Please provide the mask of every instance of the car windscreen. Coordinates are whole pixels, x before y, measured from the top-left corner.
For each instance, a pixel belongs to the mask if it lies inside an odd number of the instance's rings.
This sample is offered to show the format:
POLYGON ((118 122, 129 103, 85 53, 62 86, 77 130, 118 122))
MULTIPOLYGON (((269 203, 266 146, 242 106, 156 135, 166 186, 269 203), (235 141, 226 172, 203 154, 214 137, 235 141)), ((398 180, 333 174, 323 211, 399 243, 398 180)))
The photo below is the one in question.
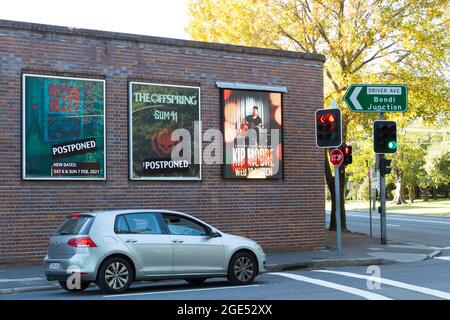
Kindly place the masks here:
POLYGON ((77 215, 76 217, 72 216, 68 217, 58 229, 55 233, 55 235, 77 235, 88 234, 93 221, 95 217, 88 215, 77 215))

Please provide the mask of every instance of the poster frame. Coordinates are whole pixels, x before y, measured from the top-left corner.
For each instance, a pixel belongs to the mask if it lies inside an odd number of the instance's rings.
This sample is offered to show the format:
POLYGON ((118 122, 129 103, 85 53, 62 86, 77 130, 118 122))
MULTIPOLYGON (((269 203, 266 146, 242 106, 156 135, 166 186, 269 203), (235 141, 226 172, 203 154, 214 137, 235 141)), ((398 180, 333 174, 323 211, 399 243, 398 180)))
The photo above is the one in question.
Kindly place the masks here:
POLYGON ((271 177, 254 179, 250 179, 246 177, 228 177, 225 175, 226 157, 226 143, 224 138, 223 141, 223 162, 221 172, 222 179, 231 181, 235 180, 236 181, 260 181, 258 182, 267 181, 284 181, 285 177, 284 148, 284 98, 285 100, 284 94, 287 93, 287 89, 284 87, 276 87, 260 86, 254 85, 249 89, 238 85, 232 86, 227 83, 221 83, 220 87, 218 84, 219 92, 220 113, 221 129, 224 135, 225 133, 225 112, 224 114, 225 107, 224 90, 229 89, 227 90, 239 91, 256 92, 279 93, 281 96, 281 128, 280 132, 281 156, 282 157, 281 164, 281 177, 271 177))
POLYGON ((128 81, 128 141, 129 147, 128 151, 129 155, 128 157, 129 165, 129 179, 133 181, 202 181, 202 152, 203 148, 202 143, 201 97, 201 86, 194 86, 174 84, 164 83, 147 82, 137 81, 128 81), (199 128, 198 126, 199 134, 199 153, 198 157, 199 161, 199 177, 134 177, 133 172, 133 135, 132 112, 132 84, 145 85, 161 86, 170 87, 176 87, 198 89, 199 96, 198 101, 198 114, 199 128))
POLYGON ((22 153, 22 180, 30 180, 53 181, 105 181, 107 178, 107 165, 106 124, 106 80, 97 78, 74 77, 68 76, 61 76, 33 73, 22 73, 22 121, 21 119, 22 131, 21 147, 22 153), (103 87, 103 149, 104 154, 103 163, 103 177, 51 177, 53 176, 45 177, 30 177, 26 175, 26 77, 31 77, 48 78, 70 80, 93 81, 101 82, 103 87))

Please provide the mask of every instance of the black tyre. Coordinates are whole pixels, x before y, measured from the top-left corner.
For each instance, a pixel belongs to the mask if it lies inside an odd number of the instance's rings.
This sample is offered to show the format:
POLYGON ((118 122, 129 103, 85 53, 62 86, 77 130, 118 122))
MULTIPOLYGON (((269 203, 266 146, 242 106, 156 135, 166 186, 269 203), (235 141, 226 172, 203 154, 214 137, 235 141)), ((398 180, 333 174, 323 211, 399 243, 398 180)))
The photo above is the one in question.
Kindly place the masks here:
POLYGON ((69 288, 67 284, 67 281, 63 280, 59 280, 61 281, 58 281, 61 287, 65 290, 71 292, 81 292, 88 288, 90 284, 91 283, 87 281, 83 281, 79 284, 81 285, 77 288, 75 287, 73 288, 69 288))
POLYGON ((104 261, 99 270, 97 280, 97 284, 101 290, 110 293, 120 293, 126 291, 130 286, 133 281, 134 277, 133 268, 127 260, 120 257, 111 257, 104 261))
POLYGON ((192 278, 188 279, 185 279, 185 281, 192 285, 199 285, 203 284, 206 280, 206 278, 192 278))
POLYGON ((254 257, 250 254, 246 252, 238 252, 231 258, 228 270, 228 281, 236 285, 244 285, 252 283, 258 272, 257 263, 254 257))

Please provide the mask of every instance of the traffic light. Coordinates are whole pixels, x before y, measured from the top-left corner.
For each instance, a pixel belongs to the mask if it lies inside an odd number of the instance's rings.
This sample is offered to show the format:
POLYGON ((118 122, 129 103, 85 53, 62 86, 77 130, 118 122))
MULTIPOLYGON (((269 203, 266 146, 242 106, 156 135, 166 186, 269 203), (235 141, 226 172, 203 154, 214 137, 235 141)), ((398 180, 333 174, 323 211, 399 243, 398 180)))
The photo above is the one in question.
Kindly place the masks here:
POLYGON ((352 146, 348 145, 345 145, 342 150, 344 154, 344 160, 343 164, 346 165, 347 165, 352 163, 352 146))
POLYGON ((330 109, 321 109, 316 111, 316 143, 317 147, 322 148, 326 148, 337 147, 341 145, 342 141, 342 123, 341 110, 337 108, 332 108, 330 109))
POLYGON ((384 176, 384 175, 392 173, 391 172, 391 160, 390 160, 383 158, 381 159, 380 160, 380 174, 384 176))
POLYGON ((374 121, 373 130, 373 134, 374 152, 378 154, 391 154, 397 152, 397 134, 396 121, 378 120, 374 121))

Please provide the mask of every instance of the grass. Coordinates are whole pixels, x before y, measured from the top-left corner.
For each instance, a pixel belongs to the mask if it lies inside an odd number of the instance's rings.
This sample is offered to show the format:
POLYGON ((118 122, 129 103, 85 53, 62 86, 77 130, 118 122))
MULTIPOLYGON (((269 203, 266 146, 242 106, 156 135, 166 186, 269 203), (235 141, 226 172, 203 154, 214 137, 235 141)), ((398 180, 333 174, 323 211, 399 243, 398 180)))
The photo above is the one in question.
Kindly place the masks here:
MULTIPOLYGON (((408 203, 403 205, 392 205, 388 199, 387 204, 387 212, 390 213, 405 214, 418 215, 441 216, 450 217, 450 200, 447 199, 433 200, 430 199, 427 203, 422 200, 415 200, 413 204, 408 203)), ((346 210, 356 211, 363 212, 369 212, 369 201, 346 201, 346 210)), ((331 201, 327 201, 326 208, 328 211, 331 207, 331 201)), ((377 207, 379 206, 379 202, 377 202, 377 207)))

